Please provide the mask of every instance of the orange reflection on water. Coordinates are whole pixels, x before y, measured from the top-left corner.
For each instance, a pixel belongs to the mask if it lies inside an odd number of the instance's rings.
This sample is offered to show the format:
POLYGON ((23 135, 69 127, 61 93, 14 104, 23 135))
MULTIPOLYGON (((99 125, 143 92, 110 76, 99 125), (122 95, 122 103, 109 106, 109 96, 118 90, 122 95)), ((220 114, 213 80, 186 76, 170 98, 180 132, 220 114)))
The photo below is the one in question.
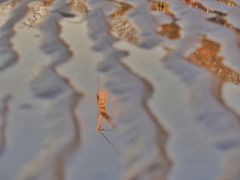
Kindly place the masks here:
POLYGON ((179 38, 180 36, 180 31, 181 29, 179 25, 174 22, 173 23, 167 24, 165 24, 161 26, 161 30, 158 33, 163 36, 167 37, 168 39, 175 40, 179 38))
POLYGON ((0 13, 4 12, 6 10, 11 10, 17 6, 18 4, 19 2, 20 4, 20 0, 10 0, 12 1, 8 1, 0 4, 0 11, 1 9, 0 13))
POLYGON ((54 0, 43 0, 45 1, 38 2, 38 1, 30 3, 28 6, 28 13, 26 17, 25 18, 22 23, 22 27, 26 27, 31 28, 35 27, 41 23, 44 17, 46 17, 48 14, 48 7, 52 4, 54 0))
POLYGON ((79 13, 86 13, 88 12, 88 8, 85 2, 86 1, 78 0, 68 0, 67 2, 73 11, 75 11, 79 13))
POLYGON ((127 12, 134 7, 130 4, 121 2, 114 0, 109 0, 107 1, 112 2, 118 5, 118 8, 108 16, 111 18, 110 26, 110 30, 112 34, 116 37, 129 42, 133 44, 137 44, 139 40, 138 39, 138 33, 137 28, 135 28, 125 15, 126 11, 127 12))
POLYGON ((199 2, 192 0, 184 0, 189 6, 190 7, 202 10, 203 11, 209 13, 215 13, 215 11, 205 6, 199 2))
POLYGON ((133 8, 133 6, 127 3, 118 2, 114 1, 116 3, 120 6, 112 13, 110 15, 111 18, 117 18, 122 16, 128 11, 133 8))
POLYGON ((228 6, 233 7, 238 6, 238 4, 233 0, 217 0, 217 1, 222 3, 228 6))
POLYGON ((20 0, 10 0, 8 1, 7 1, 3 3, 0 4, 0 27, 6 23, 9 18, 11 13, 17 6, 20 2, 20 0))
POLYGON ((163 12, 167 15, 173 18, 174 18, 174 14, 170 11, 169 4, 163 1, 160 1, 154 0, 152 1, 151 2, 151 11, 159 11, 163 12))
POLYGON ((112 33, 117 37, 122 38, 120 39, 125 40, 133 44, 137 44, 139 40, 138 39, 138 32, 136 28, 127 20, 129 19, 118 19, 114 21, 114 22, 111 26, 112 33))
POLYGON ((194 64, 206 69, 212 73, 221 80, 224 81, 228 81, 232 82, 236 84, 240 84, 240 73, 235 71, 223 64, 223 57, 219 56, 218 54, 220 50, 220 44, 217 43, 204 37, 201 42, 201 47, 198 48, 186 58, 189 61, 194 64))

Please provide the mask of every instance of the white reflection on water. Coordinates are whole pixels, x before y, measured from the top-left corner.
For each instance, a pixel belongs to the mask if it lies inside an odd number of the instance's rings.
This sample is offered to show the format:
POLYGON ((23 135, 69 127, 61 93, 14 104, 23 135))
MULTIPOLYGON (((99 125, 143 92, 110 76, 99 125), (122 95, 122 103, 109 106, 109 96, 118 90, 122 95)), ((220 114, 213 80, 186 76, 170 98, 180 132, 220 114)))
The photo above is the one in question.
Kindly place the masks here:
MULTIPOLYGON (((46 18, 47 22, 38 25, 36 29, 19 29, 16 25, 16 34, 12 40, 13 47, 19 57, 17 63, 4 69, 0 74, 1 96, 0 101, 6 97, 12 96, 8 103, 1 101, 0 110, 0 125, 6 123, 5 134, 6 142, 0 155, 0 179, 6 180, 19 179, 75 179, 92 180, 96 179, 111 180, 127 178, 146 179, 160 179, 160 174, 164 179, 181 180, 208 180, 223 178, 237 180, 239 164, 233 161, 239 154, 238 134, 239 110, 240 104, 238 100, 239 86, 231 84, 224 85, 222 98, 210 93, 211 89, 209 84, 210 80, 217 81, 209 72, 184 60, 184 57, 198 48, 202 35, 206 35, 221 45, 222 50, 218 55, 223 57, 227 65, 236 70, 239 68, 239 48, 236 44, 235 37, 236 29, 211 24, 205 19, 219 12, 207 11, 203 8, 191 9, 183 3, 174 1, 169 2, 172 12, 149 12, 148 3, 144 1, 137 2, 133 0, 128 2, 137 5, 122 17, 129 20, 128 29, 135 29, 127 32, 112 32, 114 28, 108 32, 106 23, 114 21, 109 16, 117 5, 93 1, 88 2, 91 7, 88 14, 83 14, 85 21, 80 24, 76 23, 79 17, 64 19, 61 23, 61 37, 64 43, 58 39, 59 28, 56 22, 60 19, 60 15, 54 11, 59 4, 64 5, 64 1, 60 2, 46 18), (120 129, 107 134, 113 144, 118 147, 120 154, 116 153, 99 134, 95 133, 96 119, 96 102, 97 80, 98 75, 103 79, 103 87, 110 92, 110 113, 120 129), (181 29, 169 32, 155 33, 156 28, 161 25, 171 24, 175 20, 181 29), (128 33, 139 33, 138 40, 132 41, 127 37, 128 33), (169 33, 173 36, 178 30, 180 34, 175 39, 167 38, 169 33), (7 105, 8 109, 6 119, 2 111, 7 105), (222 143, 228 146, 224 148, 217 146, 222 143), (121 40, 115 44, 116 38, 121 40), (179 17, 177 21, 174 16, 179 17)), ((231 14, 225 18, 236 27, 240 26, 234 18, 239 10, 216 2, 202 1, 204 5, 222 12, 231 14)), ((64 8, 60 10, 67 14, 68 10, 64 8)), ((0 38, 5 40, 3 30, 0 38)), ((3 56, 4 61, 9 58, 3 56)))

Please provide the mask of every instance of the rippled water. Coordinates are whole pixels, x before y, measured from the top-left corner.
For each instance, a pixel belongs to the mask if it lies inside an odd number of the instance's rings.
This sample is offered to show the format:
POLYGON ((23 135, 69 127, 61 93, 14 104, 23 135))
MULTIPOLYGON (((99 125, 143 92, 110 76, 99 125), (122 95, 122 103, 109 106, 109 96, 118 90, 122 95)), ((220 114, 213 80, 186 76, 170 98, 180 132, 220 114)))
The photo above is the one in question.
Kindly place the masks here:
POLYGON ((167 1, 153 0, 46 0, 39 1, 21 0, 0 0, 0 11, 0 176, 0 180, 118 180, 240 180, 240 174, 240 62, 240 0, 171 0, 167 1), (112 129, 108 116, 117 127, 112 131, 96 132, 97 120, 101 115, 106 118, 103 128, 112 129), (103 100, 97 104, 97 94, 100 90, 106 92, 107 104, 103 100))

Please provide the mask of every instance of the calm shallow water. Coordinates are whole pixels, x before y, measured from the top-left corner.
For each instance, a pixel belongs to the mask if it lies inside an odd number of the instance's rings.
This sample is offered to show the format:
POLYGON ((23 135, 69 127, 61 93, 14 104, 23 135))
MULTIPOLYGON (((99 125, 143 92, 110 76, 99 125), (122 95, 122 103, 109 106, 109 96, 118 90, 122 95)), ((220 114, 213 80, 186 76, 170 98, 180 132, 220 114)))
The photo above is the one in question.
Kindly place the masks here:
MULTIPOLYGON (((64 180, 118 180, 122 179, 159 180, 240 180, 240 173, 240 91, 239 87, 240 81, 239 60, 240 24, 238 19, 240 15, 240 1, 221 0, 205 1, 178 0, 164 1, 131 0, 127 1, 105 0, 33 1, 28 0, 16 1, 1 1, 0 12, 0 126, 0 180, 64 180), (97 117, 97 89, 106 90, 108 99, 107 112, 117 127, 113 132, 103 132, 110 140, 116 150, 96 131, 97 117)), ((103 127, 112 128, 106 121, 103 127)))

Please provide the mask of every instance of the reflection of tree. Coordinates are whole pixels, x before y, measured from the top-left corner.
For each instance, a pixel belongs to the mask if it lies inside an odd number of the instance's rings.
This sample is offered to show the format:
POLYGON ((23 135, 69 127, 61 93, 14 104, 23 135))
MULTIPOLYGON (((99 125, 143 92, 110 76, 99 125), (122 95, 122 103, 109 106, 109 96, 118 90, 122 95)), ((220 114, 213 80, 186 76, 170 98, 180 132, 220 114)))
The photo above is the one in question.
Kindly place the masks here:
MULTIPOLYGON (((111 32, 116 36, 131 43, 136 44, 138 43, 139 39, 138 31, 136 27, 131 23, 125 15, 126 13, 134 7, 130 4, 116 1, 117 0, 108 0, 108 1, 116 3, 119 7, 109 16, 115 21, 111 24, 111 32)), ((167 24, 162 26, 162 30, 159 34, 167 37, 170 39, 175 39, 179 37, 180 35, 180 27, 175 23, 171 23, 173 24, 167 24)), ((149 6, 151 11, 157 11, 162 12, 169 16, 174 20, 175 19, 174 15, 170 10, 169 5, 165 2, 152 0, 154 1, 150 1, 149 6)))
MULTIPOLYGON (((138 44, 139 40, 139 32, 141 29, 138 30, 137 28, 127 15, 129 11, 135 8, 132 4, 121 1, 115 0, 105 0, 105 2, 114 4, 116 7, 113 12, 108 15, 109 19, 110 32, 116 37, 122 40, 128 41, 133 44, 138 44)), ((214 43, 206 39, 202 40, 202 48, 197 50, 187 59, 193 63, 206 68, 216 74, 216 76, 222 79, 232 81, 236 83, 239 81, 239 76, 237 72, 233 71, 228 67, 224 67, 219 58, 221 57, 216 58, 213 54, 212 56, 207 58, 202 58, 207 54, 204 46, 208 47, 213 45, 214 43), (210 63, 209 59, 216 60, 215 65, 210 63), (216 64, 220 65, 217 73, 216 67, 217 69, 216 64)), ((175 40, 180 38, 180 33, 181 29, 177 22, 175 15, 170 9, 170 5, 168 2, 157 0, 150 0, 149 3, 149 10, 153 12, 160 12, 164 13, 172 19, 171 23, 162 24, 160 30, 155 30, 159 35, 164 36, 171 40, 175 40)), ((45 0, 41 1, 34 1, 28 5, 28 12, 21 24, 21 27, 35 27, 40 24, 49 13, 49 6, 51 6, 54 0, 45 0)), ((234 26, 224 19, 223 13, 213 9, 208 8, 207 6, 197 1, 191 0, 183 0, 190 8, 196 8, 207 13, 210 13, 218 15, 217 18, 208 19, 210 22, 219 24, 228 28, 234 31, 239 31, 234 26)), ((73 11, 82 14, 88 13, 90 9, 87 5, 85 0, 67 0, 67 3, 73 11)), ((3 13, 14 10, 21 0, 12 0, 0 4, 1 15, 9 16, 3 13)), ((239 6, 236 2, 232 0, 215 0, 221 3, 228 6, 239 6)), ((2 24, 6 23, 2 20, 2 24)))
POLYGON ((48 15, 48 8, 53 2, 53 0, 45 0, 40 2, 37 1, 33 2, 28 5, 28 13, 26 17, 24 19, 21 25, 24 25, 21 27, 26 27, 30 28, 35 27, 44 20, 42 19, 48 15))
POLYGON ((134 28, 128 20, 123 18, 118 18, 113 21, 115 22, 111 24, 111 29, 113 34, 119 37, 124 40, 125 40, 134 44, 137 44, 138 40, 138 37, 136 28, 134 28))
MULTIPOLYGON (((54 0, 45 0, 41 1, 34 1, 28 5, 28 12, 26 16, 22 22, 21 23, 21 27, 26 27, 30 28, 34 27, 40 23, 43 17, 47 16, 48 12, 48 7, 51 6, 54 0)), ((20 0, 11 0, 13 1, 8 1, 1 4, 0 5, 1 15, 7 16, 10 12, 14 10, 20 2, 20 0), (7 12, 8 14, 6 14, 7 12)), ((0 24, 4 24, 6 22, 4 22, 0 24)))
POLYGON ((110 22, 110 28, 111 32, 114 36, 127 41, 134 44, 137 44, 138 40, 138 33, 137 29, 133 26, 125 15, 129 10, 133 8, 134 7, 130 4, 116 1, 117 0, 109 0, 109 2, 112 2, 118 5, 117 9, 114 12, 110 14, 111 21, 110 22))

